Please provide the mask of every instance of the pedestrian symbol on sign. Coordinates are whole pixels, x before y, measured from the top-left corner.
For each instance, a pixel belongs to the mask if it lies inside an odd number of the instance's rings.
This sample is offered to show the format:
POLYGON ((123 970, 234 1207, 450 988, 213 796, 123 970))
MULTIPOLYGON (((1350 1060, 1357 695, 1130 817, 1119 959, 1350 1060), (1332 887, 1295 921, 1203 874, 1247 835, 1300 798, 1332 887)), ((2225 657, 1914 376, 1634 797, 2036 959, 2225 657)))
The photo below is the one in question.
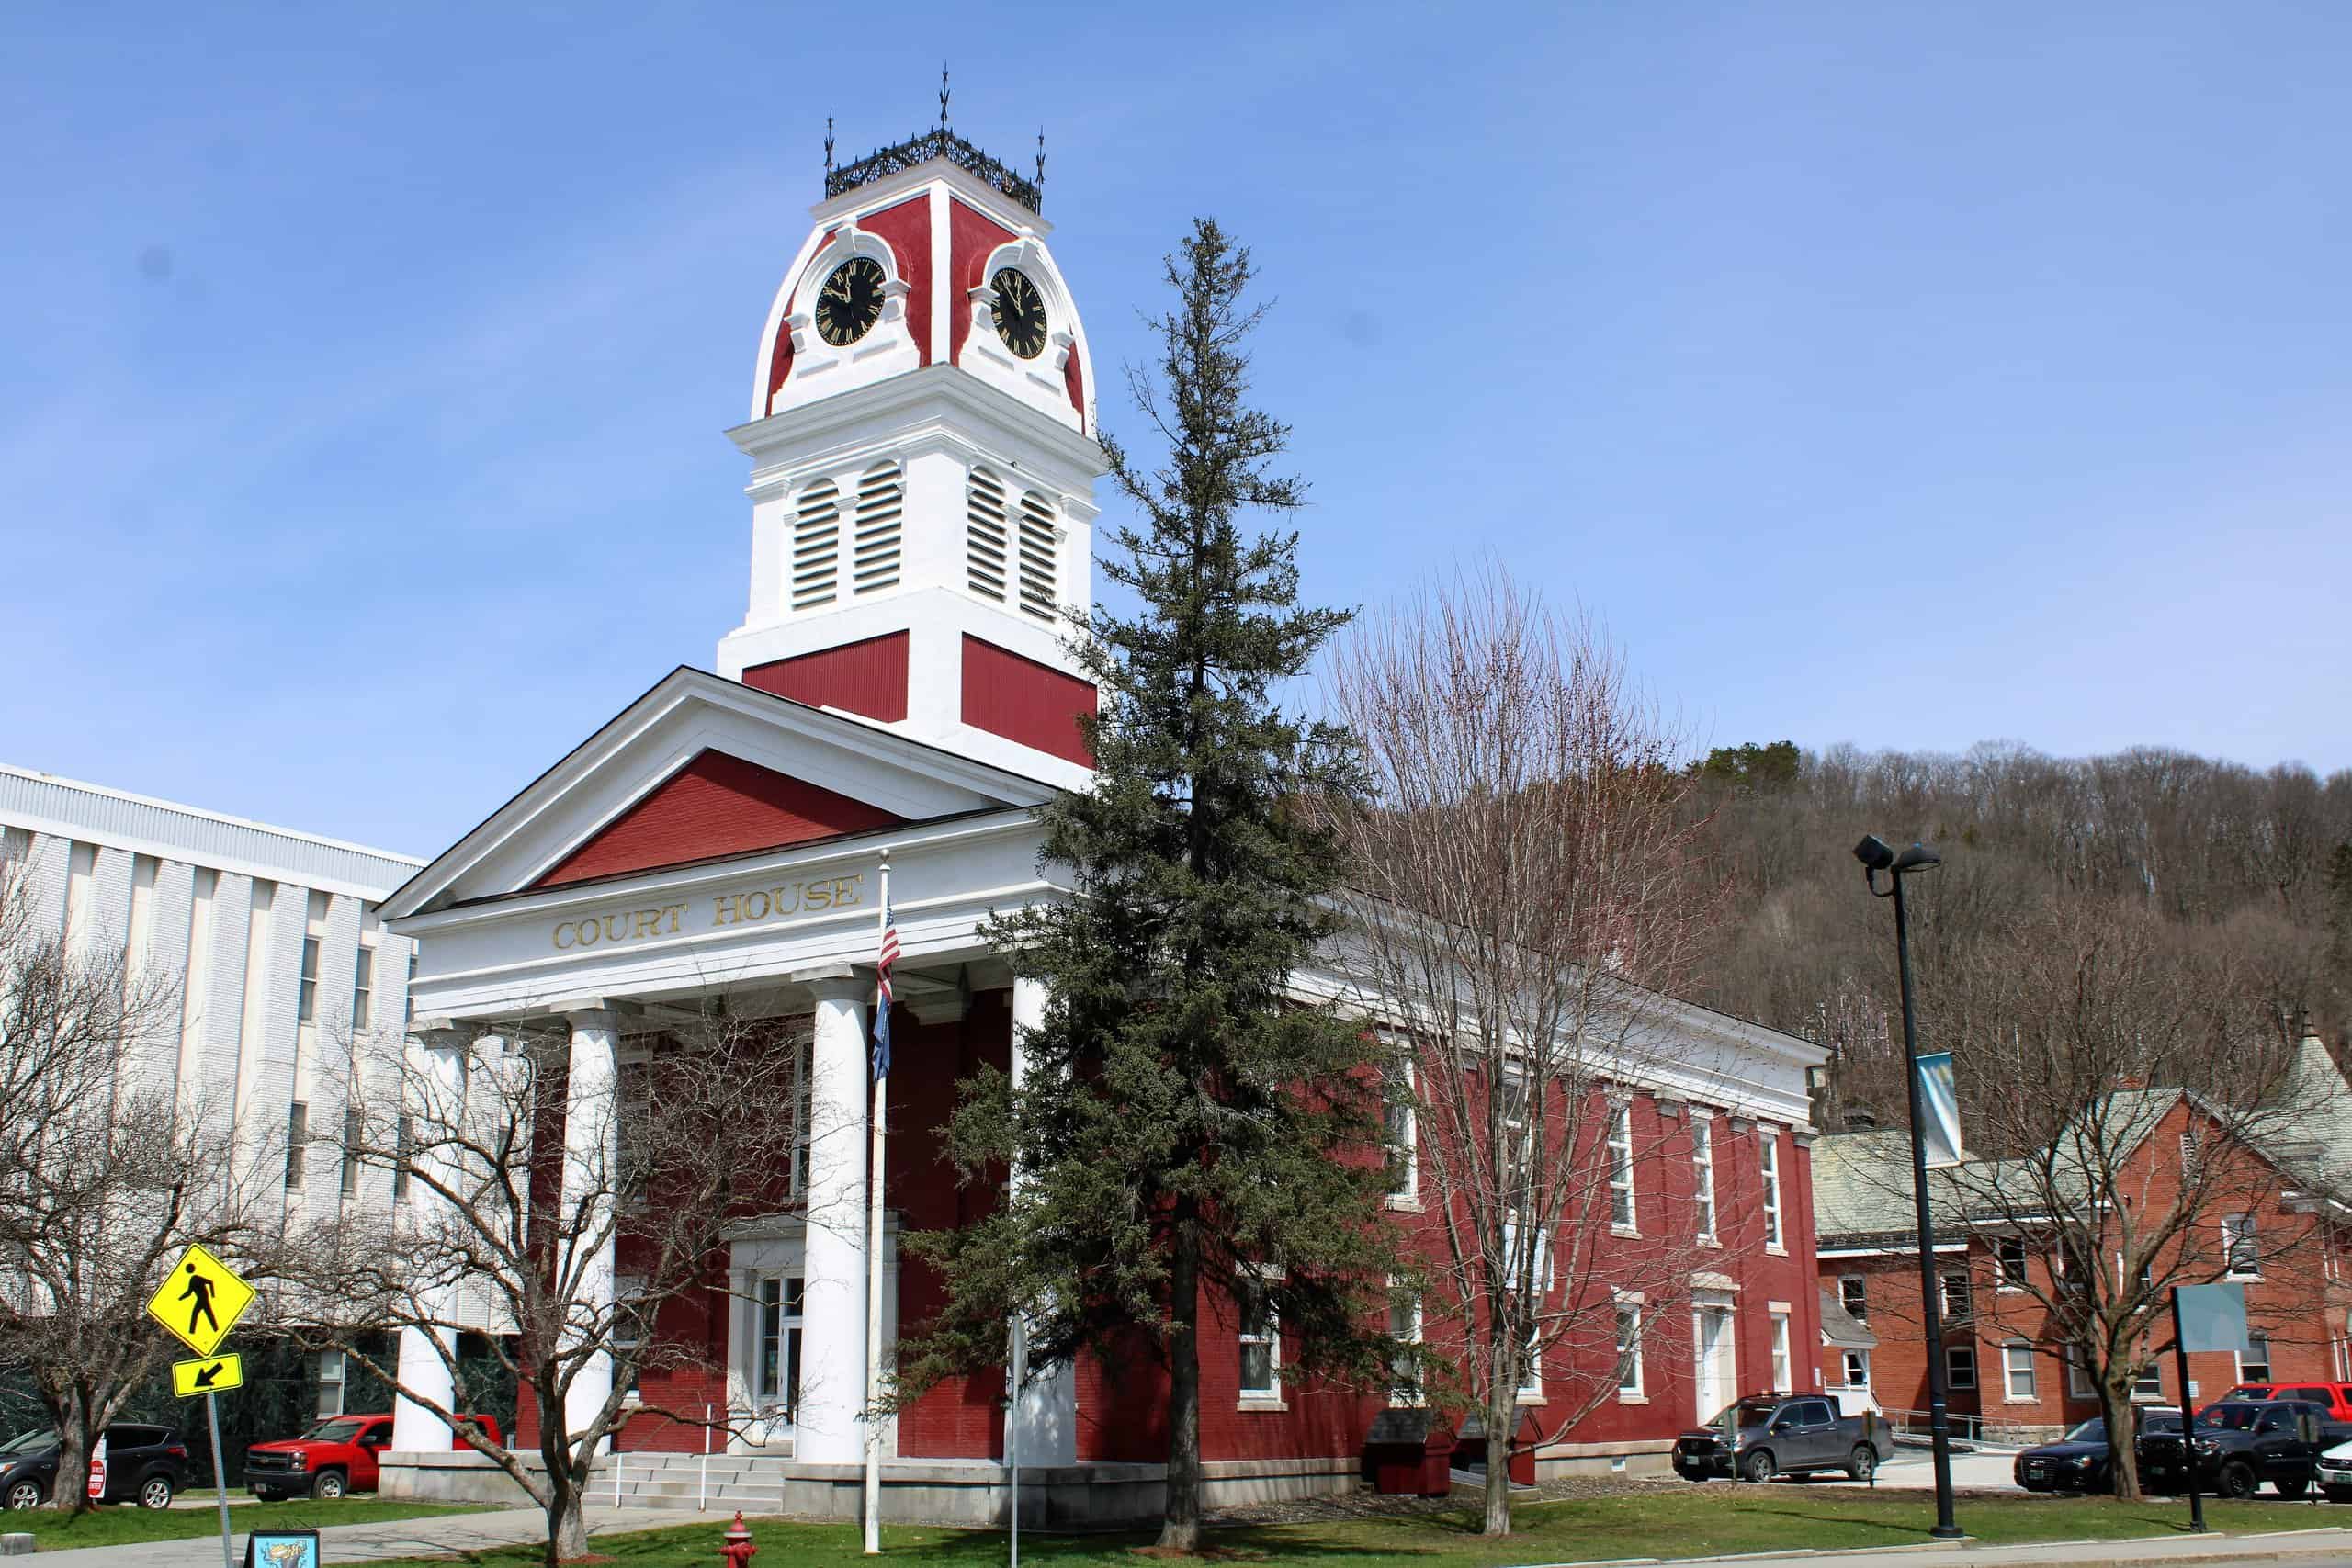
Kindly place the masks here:
POLYGON ((197 1334, 199 1318, 208 1321, 216 1334, 221 1331, 212 1303, 215 1287, 212 1281, 201 1273, 197 1263, 192 1261, 186 1264, 184 1271, 187 1282, 178 1299, 194 1301, 194 1306, 190 1309, 187 1332, 191 1337, 197 1334))
POLYGON ((147 1313, 199 1357, 211 1357, 255 1298, 255 1290, 200 1245, 190 1245, 175 1263, 147 1304, 147 1313))

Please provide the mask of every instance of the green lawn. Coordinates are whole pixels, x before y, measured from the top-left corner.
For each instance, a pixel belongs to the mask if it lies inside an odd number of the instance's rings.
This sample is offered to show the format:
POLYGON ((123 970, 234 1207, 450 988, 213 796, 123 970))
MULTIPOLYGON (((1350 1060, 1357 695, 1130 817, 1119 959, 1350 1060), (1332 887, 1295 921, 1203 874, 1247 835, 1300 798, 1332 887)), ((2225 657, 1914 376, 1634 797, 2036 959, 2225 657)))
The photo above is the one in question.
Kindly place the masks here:
MULTIPOLYGON (((200 1509, 186 1507, 152 1511, 124 1505, 111 1505, 77 1516, 65 1516, 45 1509, 0 1512, 0 1531, 34 1533, 38 1551, 218 1535, 220 1517, 208 1491, 182 1495, 205 1498, 208 1506, 200 1509)), ((337 1501, 232 1502, 230 1513, 232 1532, 239 1537, 255 1528, 306 1529, 482 1511, 479 1506, 426 1505, 350 1496, 337 1501)))
MULTIPOLYGON (((1686 1557, 1776 1550, 1860 1548, 1925 1542, 1934 1508, 1929 1495, 1782 1485, 1759 1487, 1713 1485, 1624 1496, 1522 1505, 1516 1513, 1517 1534, 1491 1543, 1477 1535, 1476 1513, 1215 1529, 1206 1543, 1220 1556, 1263 1562, 1342 1565, 1404 1564, 1442 1557, 1450 1562, 1493 1565, 1635 1557, 1686 1557)), ((1984 1541, 2005 1542, 2167 1535, 2186 1528, 2186 1503, 2162 1500, 2122 1506, 2106 1499, 2012 1498, 1962 1501, 1957 1512, 1962 1527, 1984 1541)), ((864 1561, 856 1526, 750 1520, 763 1562, 788 1562, 795 1568, 848 1568, 864 1561)), ((704 1525, 594 1537, 592 1550, 630 1568, 702 1568, 716 1561, 721 1529, 704 1525)), ((902 1526, 884 1529, 885 1552, 894 1560, 955 1568, 984 1568, 1005 1561, 1002 1533, 902 1526)), ((1023 1558, 1064 1568, 1102 1563, 1136 1568, 1132 1548, 1150 1542, 1149 1534, 1060 1536, 1023 1533, 1023 1558)), ((2217 1531, 2256 1532, 2352 1521, 2352 1510, 2252 1502, 2208 1505, 2208 1520, 2217 1531)), ((514 1568, 540 1562, 543 1547, 518 1547, 470 1554, 468 1563, 514 1568)), ((421 1568, 430 1559, 415 1559, 400 1568, 421 1568)))

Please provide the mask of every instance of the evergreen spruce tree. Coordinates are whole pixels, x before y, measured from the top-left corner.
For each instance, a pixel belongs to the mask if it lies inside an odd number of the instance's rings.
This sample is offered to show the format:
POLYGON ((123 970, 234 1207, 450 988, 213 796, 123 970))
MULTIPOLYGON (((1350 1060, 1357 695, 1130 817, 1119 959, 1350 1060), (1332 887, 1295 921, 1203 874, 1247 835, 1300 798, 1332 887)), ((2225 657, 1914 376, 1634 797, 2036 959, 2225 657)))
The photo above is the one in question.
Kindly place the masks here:
POLYGON ((1087 737, 1097 760, 1093 786, 1046 807, 1044 856, 1073 882, 1069 899, 997 921, 992 940, 1050 993, 1042 1023, 1021 1041, 1030 1073, 1021 1091, 992 1069, 967 1081, 949 1134, 953 1157, 969 1180, 1014 1179, 1003 1205, 968 1228, 910 1239, 944 1273, 947 1305, 900 1353, 901 1396, 953 1372, 1004 1364, 1010 1318, 1027 1311, 1033 1368, 1093 1350, 1122 1359, 1153 1348, 1169 1377, 1167 1506, 1161 1545, 1193 1549, 1201 1517, 1200 1374, 1203 1334, 1229 1346, 1248 1292, 1262 1290, 1279 1325, 1285 1380, 1306 1372, 1374 1387, 1385 1374, 1390 1232, 1383 1221, 1378 1080, 1361 1025, 1288 998, 1289 977, 1336 930, 1324 896, 1341 874, 1341 852, 1299 800, 1361 790, 1345 735, 1283 712, 1275 695, 1349 616, 1297 604, 1295 532, 1244 537, 1239 513, 1301 506, 1300 482, 1268 472, 1288 430, 1247 404, 1246 340, 1265 309, 1244 306, 1250 256, 1204 219, 1166 265, 1180 304, 1160 320, 1158 377, 1129 371, 1139 405, 1168 447, 1166 465, 1148 472, 1107 441, 1112 475, 1142 520, 1115 533, 1107 575, 1141 603, 1133 617, 1099 608, 1073 638, 1102 696, 1087 737))

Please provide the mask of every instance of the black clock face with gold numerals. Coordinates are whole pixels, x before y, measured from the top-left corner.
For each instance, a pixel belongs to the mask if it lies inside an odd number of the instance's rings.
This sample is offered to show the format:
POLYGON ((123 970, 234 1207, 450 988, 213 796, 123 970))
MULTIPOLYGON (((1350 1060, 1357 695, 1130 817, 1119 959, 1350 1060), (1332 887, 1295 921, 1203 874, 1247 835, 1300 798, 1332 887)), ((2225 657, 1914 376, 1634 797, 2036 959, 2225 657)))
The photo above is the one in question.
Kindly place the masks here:
POLYGON ((1044 301, 1035 285, 1020 271, 1009 268, 998 271, 989 283, 997 298, 993 309, 994 326, 1001 338, 1014 354, 1026 360, 1037 357, 1046 345, 1047 321, 1044 301))
POLYGON ((814 313, 820 335, 828 344, 837 347, 849 345, 863 337, 877 321, 882 309, 885 275, 877 262, 864 256, 850 259, 833 271, 818 295, 814 313))

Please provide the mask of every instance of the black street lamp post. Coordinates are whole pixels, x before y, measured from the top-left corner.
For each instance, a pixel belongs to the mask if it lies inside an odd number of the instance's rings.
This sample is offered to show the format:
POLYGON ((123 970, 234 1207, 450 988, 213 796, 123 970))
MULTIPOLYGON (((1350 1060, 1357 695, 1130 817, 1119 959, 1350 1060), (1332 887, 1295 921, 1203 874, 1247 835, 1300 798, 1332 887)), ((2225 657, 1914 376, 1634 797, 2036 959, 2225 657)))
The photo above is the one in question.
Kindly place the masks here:
POLYGON ((1931 1537, 1958 1540, 1965 1535, 1954 1520, 1947 1393, 1947 1359, 1944 1348, 1941 1303, 1934 1259, 1934 1242, 1925 1148, 1922 1139, 1923 1110, 1917 1066, 1915 1016, 1903 881, 1905 874, 1939 865, 1940 857, 1925 844, 1916 843, 1899 854, 1874 835, 1865 837, 1853 852, 1865 867, 1866 884, 1873 895, 1894 898, 1910 1120, 1910 1136, 1927 1358, 1937 1518, 1931 1537), (1888 874, 1892 887, 1881 893, 1875 880, 1881 871, 1888 874))

